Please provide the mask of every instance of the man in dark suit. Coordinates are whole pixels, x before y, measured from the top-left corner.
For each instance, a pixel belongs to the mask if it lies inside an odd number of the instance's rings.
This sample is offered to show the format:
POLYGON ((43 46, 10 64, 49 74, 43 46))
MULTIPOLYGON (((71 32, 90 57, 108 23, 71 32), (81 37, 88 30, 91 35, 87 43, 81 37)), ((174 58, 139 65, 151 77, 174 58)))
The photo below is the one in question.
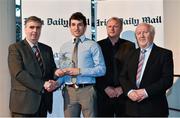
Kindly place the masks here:
POLYGON ((12 117, 46 117, 47 115, 47 110, 50 114, 52 111, 52 93, 48 92, 49 91, 50 91, 56 87, 56 83, 53 79, 54 75, 54 73, 58 76, 63 75, 63 73, 60 69, 56 69, 56 66, 54 62, 53 53, 51 47, 48 46, 39 42, 38 42, 41 31, 41 28, 43 23, 41 19, 35 16, 30 16, 32 17, 27 18, 25 22, 25 30, 26 38, 23 40, 19 42, 10 45, 9 48, 8 61, 9 69, 11 76, 11 85, 10 100, 9 104, 12 115, 12 117), (35 45, 38 48, 34 48, 35 45))
POLYGON ((106 67, 106 73, 105 75, 101 77, 97 77, 97 81, 96 85, 97 91, 97 111, 98 111, 97 115, 100 117, 112 117, 117 116, 115 117, 125 116, 125 104, 124 104, 126 99, 123 93, 121 85, 118 80, 118 77, 124 63, 124 58, 128 53, 131 50, 135 48, 135 44, 131 42, 124 39, 119 38, 121 32, 123 28, 123 24, 122 20, 116 17, 113 17, 108 20, 106 28, 107 30, 108 37, 105 39, 98 41, 98 43, 100 46, 102 50, 105 61, 106 67))
POLYGON ((170 88, 172 86, 173 82, 173 64, 172 51, 156 46, 153 42, 155 34, 155 30, 153 26, 149 24, 145 23, 140 23, 137 27, 135 31, 136 38, 139 46, 139 48, 132 52, 128 57, 126 65, 125 65, 122 73, 121 74, 120 82, 126 95, 127 95, 129 99, 128 99, 126 104, 127 108, 126 109, 126 113, 130 116, 146 116, 167 117, 169 113, 168 110, 168 105, 166 97, 166 90, 170 88))

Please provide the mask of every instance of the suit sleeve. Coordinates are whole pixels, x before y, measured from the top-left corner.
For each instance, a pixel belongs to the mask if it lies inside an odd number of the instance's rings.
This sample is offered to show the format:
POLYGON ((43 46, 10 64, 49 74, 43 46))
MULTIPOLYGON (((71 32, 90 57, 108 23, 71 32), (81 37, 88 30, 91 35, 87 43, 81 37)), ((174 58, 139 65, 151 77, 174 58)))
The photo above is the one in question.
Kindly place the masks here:
POLYGON ((134 54, 132 54, 133 52, 133 50, 126 56, 123 67, 120 73, 119 80, 123 89, 123 90, 126 96, 130 90, 135 89, 134 84, 133 86, 131 80, 130 82, 131 77, 129 77, 128 69, 129 67, 128 68, 129 65, 128 64, 130 59, 133 58, 130 56, 134 54))
POLYGON ((135 44, 130 42, 127 42, 123 44, 119 49, 115 56, 116 63, 115 68, 115 76, 116 76, 115 78, 119 80, 116 80, 116 81, 119 86, 122 86, 120 81, 121 77, 119 77, 121 72, 124 71, 125 73, 125 70, 127 66, 127 64, 125 64, 129 62, 126 62, 128 58, 128 56, 130 56, 129 54, 133 52, 135 49, 135 44), (124 67, 124 70, 123 69, 124 67))

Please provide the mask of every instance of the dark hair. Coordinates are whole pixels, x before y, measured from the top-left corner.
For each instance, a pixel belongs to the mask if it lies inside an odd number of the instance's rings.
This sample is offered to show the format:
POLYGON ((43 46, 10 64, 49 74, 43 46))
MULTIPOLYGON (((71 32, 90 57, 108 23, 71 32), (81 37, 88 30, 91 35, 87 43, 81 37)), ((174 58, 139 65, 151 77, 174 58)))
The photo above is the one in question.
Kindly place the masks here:
POLYGON ((41 18, 35 16, 31 16, 27 18, 27 20, 26 18, 24 23, 25 25, 29 22, 32 21, 40 23, 42 26, 43 24, 43 20, 42 22, 41 18))
POLYGON ((72 19, 75 20, 82 20, 85 27, 87 25, 86 18, 81 12, 76 12, 74 13, 73 13, 69 19, 69 27, 71 25, 71 21, 72 19))

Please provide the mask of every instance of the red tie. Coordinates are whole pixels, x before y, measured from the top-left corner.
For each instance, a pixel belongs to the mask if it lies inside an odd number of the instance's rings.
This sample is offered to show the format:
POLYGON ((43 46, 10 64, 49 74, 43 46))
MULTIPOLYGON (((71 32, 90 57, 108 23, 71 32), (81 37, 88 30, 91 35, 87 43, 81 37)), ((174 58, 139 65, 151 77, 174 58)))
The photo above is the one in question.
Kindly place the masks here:
POLYGON ((137 72, 136 77, 136 84, 139 89, 140 81, 141 81, 140 78, 142 72, 143 62, 144 64, 145 54, 146 50, 142 49, 144 50, 141 50, 139 60, 137 72))
POLYGON ((34 52, 37 60, 41 69, 42 73, 44 73, 43 63, 41 57, 40 52, 37 46, 35 44, 33 47, 35 50, 35 52, 34 52))

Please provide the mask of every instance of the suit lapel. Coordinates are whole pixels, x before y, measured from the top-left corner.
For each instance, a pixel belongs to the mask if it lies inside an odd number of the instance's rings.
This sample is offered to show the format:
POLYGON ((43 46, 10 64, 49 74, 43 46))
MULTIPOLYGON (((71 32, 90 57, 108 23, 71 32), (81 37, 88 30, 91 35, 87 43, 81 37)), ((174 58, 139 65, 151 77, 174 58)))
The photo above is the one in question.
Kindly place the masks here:
MULTIPOLYGON (((26 50, 27 48, 27 54, 28 54, 32 57, 32 61, 36 60, 36 58, 33 51, 32 50, 31 46, 30 46, 26 40, 25 38, 24 40, 24 45, 26 50)), ((38 64, 38 63, 37 62, 37 64, 38 64)))
POLYGON ((43 63, 44 73, 46 69, 45 59, 47 59, 46 53, 49 53, 47 52, 46 51, 43 46, 43 44, 42 46, 39 42, 38 45, 40 51, 41 57, 43 63))
POLYGON ((133 83, 136 88, 136 77, 138 65, 139 59, 140 49, 137 49, 135 52, 132 60, 133 60, 131 65, 133 66, 129 68, 132 68, 130 69, 132 73, 132 77, 135 77, 133 78, 132 79, 133 83))
POLYGON ((34 63, 34 65, 38 72, 39 71, 42 75, 41 70, 39 64, 35 56, 34 52, 33 52, 31 47, 26 40, 25 38, 24 43, 25 49, 27 49, 27 53, 30 57, 31 55, 31 61, 35 62, 34 63))

